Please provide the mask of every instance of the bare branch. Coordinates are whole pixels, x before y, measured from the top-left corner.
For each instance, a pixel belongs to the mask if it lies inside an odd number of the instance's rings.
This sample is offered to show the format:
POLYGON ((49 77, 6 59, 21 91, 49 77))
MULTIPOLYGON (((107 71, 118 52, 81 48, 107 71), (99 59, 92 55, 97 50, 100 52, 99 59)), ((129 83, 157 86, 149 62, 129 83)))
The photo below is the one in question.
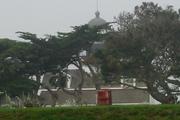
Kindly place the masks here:
POLYGON ((166 79, 166 81, 172 84, 180 86, 180 81, 178 80, 172 80, 166 79))
MULTIPOLYGON (((128 87, 140 90, 147 91, 149 90, 146 88, 142 88, 128 84, 126 83, 118 82, 119 84, 124 85, 128 87)), ((112 86, 114 84, 117 85, 117 83, 111 83, 112 86)))

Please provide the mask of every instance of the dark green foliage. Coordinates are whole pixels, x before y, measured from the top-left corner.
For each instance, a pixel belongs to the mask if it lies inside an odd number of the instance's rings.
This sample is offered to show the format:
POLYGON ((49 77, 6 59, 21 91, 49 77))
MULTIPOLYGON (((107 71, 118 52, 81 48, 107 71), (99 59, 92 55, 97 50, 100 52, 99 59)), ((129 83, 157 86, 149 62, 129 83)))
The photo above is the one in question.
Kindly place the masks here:
POLYGON ((44 108, 24 109, 16 109, 18 110, 10 109, 0 109, 0 120, 179 120, 180 118, 180 106, 178 105, 170 106, 172 105, 165 105, 167 106, 159 105, 152 106, 148 105, 142 105, 138 106, 119 106, 89 107, 85 107, 65 108, 52 108, 54 109, 48 108, 44 108))
POLYGON ((101 54, 96 56, 102 60, 102 72, 108 82, 114 81, 115 82, 120 83, 120 80, 125 79, 129 79, 131 80, 136 79, 136 81, 145 83, 147 90, 154 98, 162 103, 177 103, 177 95, 179 94, 180 80, 179 82, 180 74, 179 75, 180 67, 180 56, 180 50, 178 46, 180 46, 180 14, 176 11, 175 11, 171 5, 164 9, 158 5, 151 2, 143 2, 143 4, 135 7, 134 13, 126 13, 120 14, 117 20, 118 26, 117 24, 118 30, 112 31, 107 37, 106 46, 104 50, 102 50, 101 54))
POLYGON ((10 80, 4 81, 7 83, 2 84, 5 86, 1 87, 3 86, 0 87, 1 91, 6 91, 6 93, 12 97, 26 95, 33 95, 34 90, 37 88, 36 82, 32 80, 26 78, 22 78, 23 77, 19 78, 15 78, 10 80))
MULTIPOLYGON (((72 62, 77 60, 79 55, 78 54, 83 50, 89 51, 94 41, 98 41, 103 36, 99 32, 102 28, 94 29, 90 29, 88 25, 78 26, 74 27, 72 32, 64 33, 57 33, 57 35, 48 35, 42 38, 37 37, 37 35, 32 33, 24 32, 17 32, 21 38, 29 42, 19 42, 11 40, 5 39, 0 40, 0 91, 7 92, 9 95, 14 96, 18 95, 19 97, 23 93, 25 94, 29 92, 33 92, 36 94, 40 86, 47 87, 42 85, 40 79, 42 75, 48 72, 54 73, 56 75, 63 72, 67 67, 72 62), (36 77, 36 82, 29 79, 32 75, 36 77)), ((63 80, 59 80, 58 83, 64 85, 60 87, 64 87, 67 82, 63 80)), ((57 88, 57 83, 56 86, 57 88)))
POLYGON ((0 91, 3 92, 1 91, 5 92, 12 97, 19 96, 23 94, 25 95, 28 94, 32 94, 34 89, 36 88, 35 82, 31 80, 24 74, 25 68, 25 64, 23 61, 25 55, 27 50, 28 50, 29 44, 20 42, 18 42, 6 39, 1 39, 0 42, 0 50, 1 48, 0 55, 0 91))
MULTIPOLYGON (((43 38, 39 38, 34 34, 26 32, 16 32, 19 33, 19 37, 30 41, 30 47, 25 57, 24 61, 26 66, 25 73, 29 75, 30 76, 35 75, 37 79, 37 83, 40 87, 40 76, 48 72, 54 73, 55 75, 60 73, 66 69, 68 65, 77 60, 80 52, 83 50, 85 50, 89 51, 92 44, 100 38, 100 36, 97 32, 101 29, 92 29, 88 28, 88 25, 82 25, 84 26, 79 26, 73 27, 73 32, 63 33, 58 32, 57 35, 48 35, 43 38)), ((61 83, 61 80, 57 82, 61 83)))
MULTIPOLYGON (((26 56, 26 61, 29 61, 28 65, 30 69, 29 73, 33 74, 34 75, 39 74, 41 75, 47 72, 51 72, 60 68, 65 68, 69 64, 70 64, 74 57, 78 55, 82 50, 89 50, 94 41, 95 41, 99 40, 100 36, 98 33, 99 29, 91 29, 86 25, 82 25, 84 26, 78 26, 74 27, 72 32, 64 33, 60 33, 60 31, 57 35, 51 36, 53 35, 48 35, 43 38, 38 38, 35 34, 24 32, 18 32, 21 38, 25 40, 30 40, 31 44, 31 47, 26 56)), ((54 72, 58 72, 56 71, 54 71, 54 72)))

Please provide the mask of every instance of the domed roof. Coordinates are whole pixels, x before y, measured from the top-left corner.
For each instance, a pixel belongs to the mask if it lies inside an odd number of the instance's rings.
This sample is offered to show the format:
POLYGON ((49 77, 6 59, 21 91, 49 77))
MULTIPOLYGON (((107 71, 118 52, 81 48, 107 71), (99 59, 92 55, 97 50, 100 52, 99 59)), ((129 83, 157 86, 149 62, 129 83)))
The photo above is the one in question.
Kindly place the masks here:
POLYGON ((96 17, 95 18, 89 21, 88 26, 92 28, 93 27, 101 26, 102 25, 106 24, 106 21, 100 17, 100 12, 98 11, 95 13, 96 17))

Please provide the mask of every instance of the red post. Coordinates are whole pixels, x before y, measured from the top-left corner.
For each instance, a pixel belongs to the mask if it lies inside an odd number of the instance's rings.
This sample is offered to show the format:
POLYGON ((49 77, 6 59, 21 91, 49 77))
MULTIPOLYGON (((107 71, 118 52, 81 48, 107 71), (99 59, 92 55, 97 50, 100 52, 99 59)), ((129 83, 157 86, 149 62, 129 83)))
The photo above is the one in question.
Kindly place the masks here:
POLYGON ((99 90, 97 93, 97 104, 100 105, 112 105, 112 100, 111 91, 109 90, 99 90))

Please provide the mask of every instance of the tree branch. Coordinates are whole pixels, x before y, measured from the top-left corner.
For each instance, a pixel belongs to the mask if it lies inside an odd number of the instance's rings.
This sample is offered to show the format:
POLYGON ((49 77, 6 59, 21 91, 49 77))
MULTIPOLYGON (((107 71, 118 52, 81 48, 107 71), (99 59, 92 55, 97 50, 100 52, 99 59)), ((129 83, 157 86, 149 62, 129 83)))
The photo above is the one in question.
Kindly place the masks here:
POLYGON ((180 86, 180 81, 178 80, 172 80, 166 79, 166 81, 172 84, 180 86))
MULTIPOLYGON (((147 91, 149 90, 146 88, 142 88, 131 85, 126 83, 118 82, 119 84, 124 85, 128 87, 140 90, 147 91)), ((117 83, 114 83, 112 84, 111 85, 115 84, 116 86, 117 84, 117 83)))

